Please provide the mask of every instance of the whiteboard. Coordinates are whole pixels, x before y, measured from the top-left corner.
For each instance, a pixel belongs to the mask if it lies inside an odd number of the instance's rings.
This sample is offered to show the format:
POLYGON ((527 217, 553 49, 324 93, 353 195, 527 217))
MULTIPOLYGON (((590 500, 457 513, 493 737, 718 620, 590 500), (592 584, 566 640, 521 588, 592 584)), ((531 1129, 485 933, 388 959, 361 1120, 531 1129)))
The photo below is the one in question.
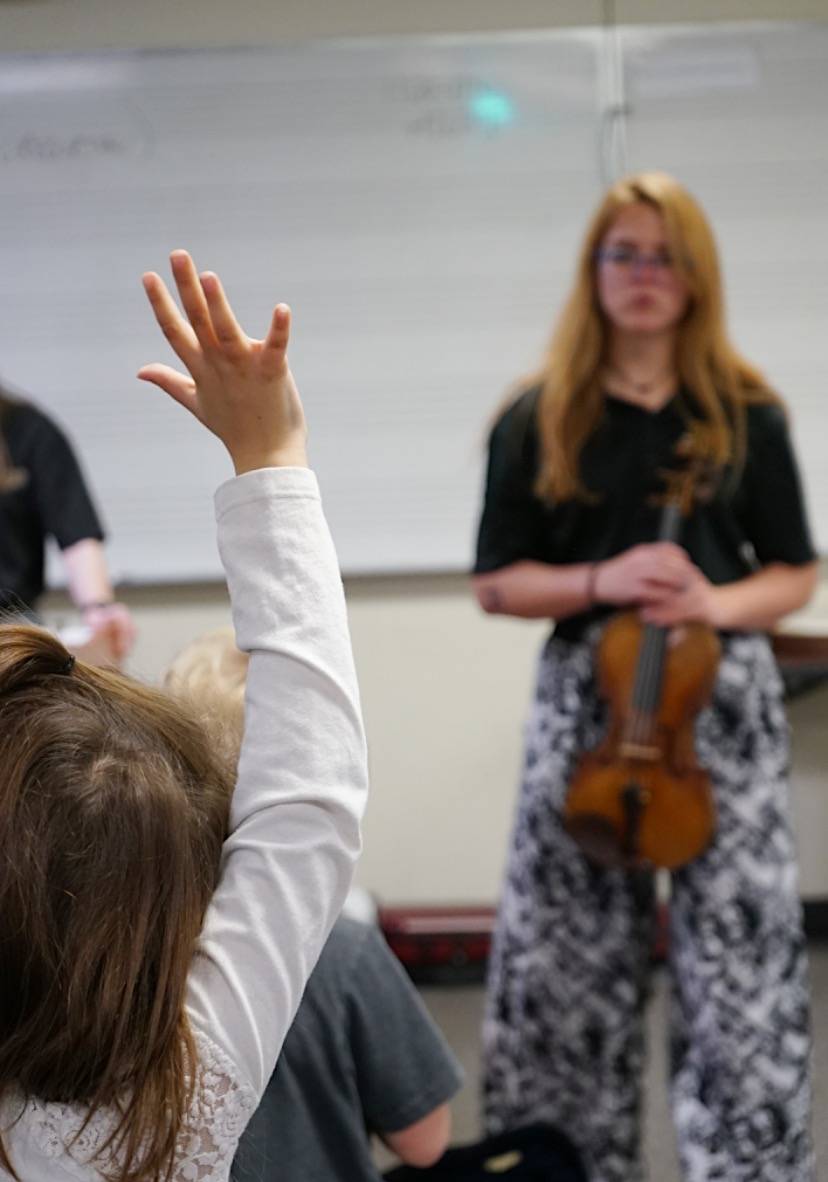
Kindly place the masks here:
POLYGON ((828 551, 828 467, 825 442, 828 431, 828 107, 828 26, 819 24, 754 23, 714 27, 625 27, 621 31, 628 168, 633 171, 654 166, 675 174, 698 196, 713 222, 723 260, 732 335, 738 347, 763 370, 789 406, 818 548, 828 551))
POLYGON ((123 582, 158 582, 219 577, 210 494, 231 469, 221 447, 161 393, 133 379, 140 364, 169 358, 139 286, 142 270, 165 270, 168 251, 186 245, 200 267, 218 270, 247 331, 263 336, 273 303, 285 299, 294 307, 293 365, 310 423, 311 453, 345 573, 463 569, 469 564, 479 502, 485 422, 509 383, 538 360, 569 277, 586 212, 601 191, 599 128, 601 33, 593 29, 531 35, 309 44, 284 48, 0 58, 0 375, 56 415, 78 445, 108 525, 112 569, 123 582))
POLYGON ((594 28, 526 34, 318 43, 280 48, 0 58, 0 375, 55 413, 79 445, 108 524, 113 570, 126 583, 220 578, 209 494, 230 471, 224 451, 160 393, 133 380, 141 363, 169 359, 145 304, 138 277, 144 269, 164 270, 169 249, 187 245, 201 267, 218 270, 248 331, 260 335, 276 300, 291 302, 296 322, 291 357, 311 424, 311 450, 344 571, 349 574, 464 569, 470 561, 479 502, 485 423, 508 384, 538 361, 568 282, 586 220, 612 170, 662 167, 690 185, 711 215, 722 248, 734 337, 790 402, 818 546, 828 550, 828 468, 822 456, 824 390, 828 389, 828 358, 822 348, 828 289, 828 28, 820 24, 743 23, 708 26, 621 26, 613 36, 594 28), (607 143, 609 109, 626 109, 623 140, 607 143))

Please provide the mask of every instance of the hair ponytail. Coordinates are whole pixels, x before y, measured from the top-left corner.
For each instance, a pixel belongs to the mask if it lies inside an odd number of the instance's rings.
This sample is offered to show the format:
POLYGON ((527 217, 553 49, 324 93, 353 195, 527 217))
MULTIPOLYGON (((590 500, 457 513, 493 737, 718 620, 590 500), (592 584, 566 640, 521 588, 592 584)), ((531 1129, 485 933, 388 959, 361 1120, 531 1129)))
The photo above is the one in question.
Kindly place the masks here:
POLYGON ((0 697, 52 676, 69 676, 75 667, 75 658, 53 634, 42 628, 15 624, 4 626, 4 641, 0 646, 0 697))

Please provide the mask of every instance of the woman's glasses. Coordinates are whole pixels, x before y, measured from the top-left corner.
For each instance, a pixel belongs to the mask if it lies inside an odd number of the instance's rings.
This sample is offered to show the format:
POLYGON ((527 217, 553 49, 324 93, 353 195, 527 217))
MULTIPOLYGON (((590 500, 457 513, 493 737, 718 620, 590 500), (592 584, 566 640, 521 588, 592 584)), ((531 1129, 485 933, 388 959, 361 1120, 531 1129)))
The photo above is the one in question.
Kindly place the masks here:
POLYGON ((599 248, 595 253, 596 262, 615 268, 621 272, 633 274, 647 267, 658 275, 665 275, 673 271, 674 261, 669 250, 661 249, 650 254, 640 251, 636 247, 624 244, 599 248))

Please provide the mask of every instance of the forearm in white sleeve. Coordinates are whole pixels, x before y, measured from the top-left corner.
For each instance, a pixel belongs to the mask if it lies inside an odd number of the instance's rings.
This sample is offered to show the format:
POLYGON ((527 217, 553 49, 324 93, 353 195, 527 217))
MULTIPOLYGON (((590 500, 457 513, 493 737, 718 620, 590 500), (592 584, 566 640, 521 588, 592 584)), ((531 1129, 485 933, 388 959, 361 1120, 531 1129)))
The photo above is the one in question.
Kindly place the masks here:
POLYGON ((227 573, 238 645, 251 654, 246 697, 245 731, 219 885, 210 905, 191 974, 188 1001, 191 1016, 230 1054, 257 1092, 262 1093, 302 995, 304 985, 344 899, 360 847, 359 826, 367 788, 365 740, 338 565, 313 474, 304 468, 256 470, 226 483, 216 493, 220 553, 227 573))

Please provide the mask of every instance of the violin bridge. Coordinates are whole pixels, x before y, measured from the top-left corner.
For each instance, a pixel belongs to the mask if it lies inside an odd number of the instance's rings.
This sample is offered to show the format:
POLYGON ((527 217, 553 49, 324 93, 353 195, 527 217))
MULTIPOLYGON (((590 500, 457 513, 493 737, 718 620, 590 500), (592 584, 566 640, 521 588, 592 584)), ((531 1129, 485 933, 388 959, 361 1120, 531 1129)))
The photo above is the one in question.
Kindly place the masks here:
POLYGON ((661 752, 659 748, 655 746, 643 744, 628 741, 621 744, 619 753, 624 758, 649 762, 657 762, 661 757, 661 752))

